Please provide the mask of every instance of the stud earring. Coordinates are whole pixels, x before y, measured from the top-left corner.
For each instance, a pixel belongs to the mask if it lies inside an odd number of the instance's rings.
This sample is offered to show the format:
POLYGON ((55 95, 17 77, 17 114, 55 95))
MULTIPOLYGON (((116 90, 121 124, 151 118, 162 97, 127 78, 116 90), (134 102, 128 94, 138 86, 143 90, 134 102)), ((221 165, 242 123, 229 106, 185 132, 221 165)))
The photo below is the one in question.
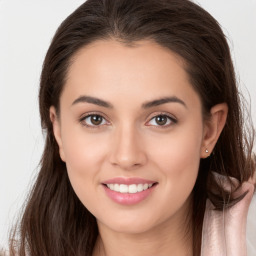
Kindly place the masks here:
POLYGON ((208 153, 209 153, 208 149, 206 149, 205 152, 208 153))

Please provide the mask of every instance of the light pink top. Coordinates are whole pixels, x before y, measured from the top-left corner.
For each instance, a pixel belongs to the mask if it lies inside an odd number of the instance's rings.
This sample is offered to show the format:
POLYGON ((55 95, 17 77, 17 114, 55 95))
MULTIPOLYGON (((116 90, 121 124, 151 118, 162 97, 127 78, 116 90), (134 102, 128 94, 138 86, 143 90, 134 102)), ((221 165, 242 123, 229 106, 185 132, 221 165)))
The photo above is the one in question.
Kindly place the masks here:
MULTIPOLYGON (((202 239, 201 252, 201 256, 247 256, 246 241, 246 232, 247 216, 250 203, 252 199, 255 188, 253 178, 247 182, 244 182, 239 190, 234 193, 236 197, 248 191, 245 197, 231 208, 221 211, 215 211, 212 203, 207 198, 205 214, 203 224, 202 239)), ((222 175, 215 173, 214 174, 217 180, 223 184, 226 189, 230 189, 222 175)), ((236 179, 231 178, 235 184, 238 184, 236 179)), ((256 237, 255 242, 256 244, 256 237)))

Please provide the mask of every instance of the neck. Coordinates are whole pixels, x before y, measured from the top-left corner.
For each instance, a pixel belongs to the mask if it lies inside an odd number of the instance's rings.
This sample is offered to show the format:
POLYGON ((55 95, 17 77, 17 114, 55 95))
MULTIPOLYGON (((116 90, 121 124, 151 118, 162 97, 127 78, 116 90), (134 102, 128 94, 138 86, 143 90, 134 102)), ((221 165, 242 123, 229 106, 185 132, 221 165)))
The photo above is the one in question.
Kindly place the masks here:
POLYGON ((191 216, 189 215, 187 210, 189 209, 188 204, 183 214, 179 213, 159 225, 141 233, 135 233, 131 234, 116 232, 98 221, 99 232, 99 236, 95 246, 93 256, 133 256, 154 255, 163 256, 168 255, 191 256, 193 251, 193 240, 192 233, 191 216))

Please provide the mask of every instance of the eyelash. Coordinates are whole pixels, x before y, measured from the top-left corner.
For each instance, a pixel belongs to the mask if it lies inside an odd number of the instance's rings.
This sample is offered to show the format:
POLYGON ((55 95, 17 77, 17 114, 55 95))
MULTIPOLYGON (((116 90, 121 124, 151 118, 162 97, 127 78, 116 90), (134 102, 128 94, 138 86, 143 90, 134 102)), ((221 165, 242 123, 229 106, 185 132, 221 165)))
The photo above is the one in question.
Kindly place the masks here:
MULTIPOLYGON (((106 125, 107 124, 93 125, 89 125, 84 122, 85 120, 86 119, 90 117, 95 116, 103 118, 106 122, 108 122, 106 117, 102 114, 98 113, 88 113, 88 114, 80 119, 79 120, 80 124, 81 122, 82 126, 84 126, 90 129, 96 129, 101 128, 101 127, 106 125)), ((150 121, 160 116, 165 117, 171 122, 170 124, 166 125, 146 125, 149 126, 155 126, 155 128, 157 128, 164 129, 169 127, 177 123, 178 122, 177 119, 176 119, 168 114, 164 113, 160 113, 158 114, 153 116, 149 121, 150 121)))

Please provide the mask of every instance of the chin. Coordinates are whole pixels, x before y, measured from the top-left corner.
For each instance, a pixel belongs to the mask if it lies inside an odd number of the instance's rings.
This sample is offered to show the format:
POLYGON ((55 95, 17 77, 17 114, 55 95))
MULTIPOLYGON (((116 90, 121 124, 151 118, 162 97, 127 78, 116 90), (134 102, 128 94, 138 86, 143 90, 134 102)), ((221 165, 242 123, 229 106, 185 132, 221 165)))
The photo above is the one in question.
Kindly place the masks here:
POLYGON ((109 219, 106 221, 103 220, 102 222, 97 220, 99 228, 102 225, 114 231, 119 233, 134 234, 139 234, 150 231, 151 230, 155 228, 160 223, 157 223, 156 219, 149 216, 147 217, 149 218, 143 218, 137 215, 134 215, 134 217, 128 216, 130 217, 126 217, 120 218, 120 216, 112 217, 111 221, 109 221, 109 219))
POLYGON ((152 229, 152 222, 151 224, 147 223, 139 224, 135 223, 131 224, 119 223, 121 224, 111 226, 110 228, 116 232, 126 234, 139 234, 144 233, 152 229))

